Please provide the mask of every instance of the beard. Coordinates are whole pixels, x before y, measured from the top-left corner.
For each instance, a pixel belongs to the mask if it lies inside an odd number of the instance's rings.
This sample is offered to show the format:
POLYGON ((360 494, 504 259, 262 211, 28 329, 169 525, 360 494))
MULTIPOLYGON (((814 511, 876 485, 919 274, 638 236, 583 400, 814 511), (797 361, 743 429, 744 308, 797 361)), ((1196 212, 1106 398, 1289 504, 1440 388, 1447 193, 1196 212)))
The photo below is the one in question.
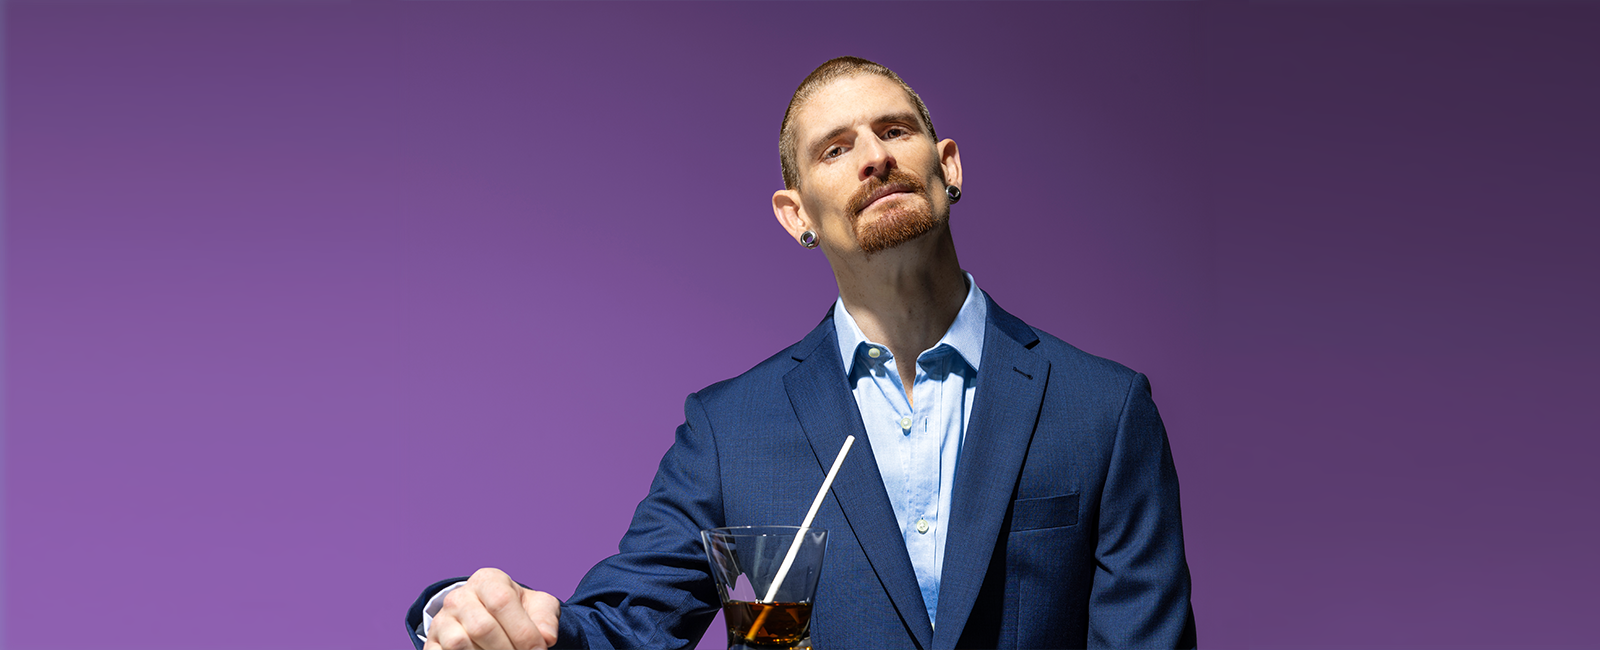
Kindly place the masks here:
POLYGON ((926 184, 919 178, 901 169, 895 169, 884 179, 873 178, 853 195, 846 208, 856 232, 856 239, 863 251, 870 254, 898 246, 921 236, 935 229, 948 217, 948 212, 942 217, 934 215, 932 203, 926 197, 926 184), (877 219, 864 225, 859 222, 871 195, 890 183, 905 186, 911 196, 897 201, 897 205, 886 208, 877 219))

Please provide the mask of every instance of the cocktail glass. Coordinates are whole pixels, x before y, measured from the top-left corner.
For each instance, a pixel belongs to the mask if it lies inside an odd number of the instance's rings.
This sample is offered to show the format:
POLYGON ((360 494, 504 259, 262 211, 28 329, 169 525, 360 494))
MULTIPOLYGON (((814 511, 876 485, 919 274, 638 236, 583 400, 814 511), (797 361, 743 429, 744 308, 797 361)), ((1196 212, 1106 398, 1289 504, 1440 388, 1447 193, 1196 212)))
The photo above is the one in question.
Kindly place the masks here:
POLYGON ((742 526, 710 529, 701 532, 710 566, 719 591, 727 625, 730 650, 808 648, 811 612, 827 542, 827 530, 789 526, 742 526), (792 549, 794 554, 785 573, 783 567, 792 549), (783 579, 774 592, 773 585, 781 574, 783 579))

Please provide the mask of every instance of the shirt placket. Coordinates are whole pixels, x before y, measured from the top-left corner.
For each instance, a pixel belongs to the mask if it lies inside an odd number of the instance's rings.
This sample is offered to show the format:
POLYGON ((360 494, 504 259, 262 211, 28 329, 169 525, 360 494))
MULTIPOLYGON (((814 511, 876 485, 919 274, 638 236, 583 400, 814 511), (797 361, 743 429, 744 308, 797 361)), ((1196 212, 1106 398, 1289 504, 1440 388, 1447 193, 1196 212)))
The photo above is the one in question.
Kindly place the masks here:
POLYGON ((943 355, 932 351, 919 358, 913 389, 913 413, 910 425, 905 431, 913 469, 907 484, 912 487, 906 509, 909 520, 907 547, 919 576, 925 602, 932 611, 935 607, 938 590, 937 543, 939 520, 940 445, 935 428, 940 405, 940 384, 932 377, 943 355))
MULTIPOLYGON (((874 346, 878 353, 875 359, 882 372, 874 375, 874 381, 890 410, 882 415, 901 435, 896 438, 896 442, 890 456, 898 466, 898 481, 886 479, 886 487, 890 487, 889 494, 898 518, 910 514, 911 495, 914 491, 917 474, 912 464, 913 456, 905 433, 913 414, 898 373, 897 361, 886 348, 874 346)), ((901 525, 903 536, 910 533, 906 521, 902 520, 901 525)))

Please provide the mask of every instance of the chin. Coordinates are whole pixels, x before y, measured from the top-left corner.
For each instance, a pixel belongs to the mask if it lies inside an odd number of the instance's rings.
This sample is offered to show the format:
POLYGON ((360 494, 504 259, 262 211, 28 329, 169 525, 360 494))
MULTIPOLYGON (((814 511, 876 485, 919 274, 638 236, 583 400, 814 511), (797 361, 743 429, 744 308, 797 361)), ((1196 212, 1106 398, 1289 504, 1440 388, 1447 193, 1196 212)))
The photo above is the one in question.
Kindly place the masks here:
POLYGON ((883 215, 873 221, 857 226, 857 240, 863 251, 870 254, 894 248, 920 238, 937 229, 948 222, 948 212, 937 216, 933 212, 932 207, 924 202, 920 205, 886 211, 883 215))

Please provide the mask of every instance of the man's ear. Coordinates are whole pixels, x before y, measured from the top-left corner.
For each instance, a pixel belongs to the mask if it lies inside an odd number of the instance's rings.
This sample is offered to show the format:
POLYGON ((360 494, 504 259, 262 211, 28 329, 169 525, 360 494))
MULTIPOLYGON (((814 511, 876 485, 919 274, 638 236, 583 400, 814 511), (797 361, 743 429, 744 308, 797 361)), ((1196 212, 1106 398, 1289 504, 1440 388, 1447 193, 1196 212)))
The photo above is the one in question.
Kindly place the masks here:
POLYGON ((775 192, 772 198, 772 203, 775 216, 782 227, 794 238, 797 243, 801 243, 801 234, 808 230, 814 230, 802 204, 797 190, 786 189, 775 192))
POLYGON ((936 144, 936 148, 944 175, 945 183, 960 188, 962 187, 962 169, 957 145, 952 139, 945 139, 936 144))

